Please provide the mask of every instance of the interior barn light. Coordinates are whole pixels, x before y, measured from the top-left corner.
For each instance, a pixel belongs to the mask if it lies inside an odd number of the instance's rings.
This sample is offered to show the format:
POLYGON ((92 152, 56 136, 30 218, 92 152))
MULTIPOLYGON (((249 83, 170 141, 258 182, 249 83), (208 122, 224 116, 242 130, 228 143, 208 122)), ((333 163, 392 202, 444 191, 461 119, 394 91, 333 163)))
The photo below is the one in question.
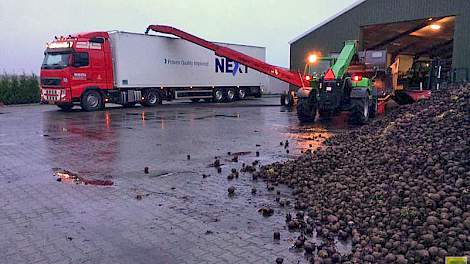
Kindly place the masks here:
POLYGON ((441 26, 437 24, 431 24, 430 27, 432 30, 437 30, 441 29, 441 26))

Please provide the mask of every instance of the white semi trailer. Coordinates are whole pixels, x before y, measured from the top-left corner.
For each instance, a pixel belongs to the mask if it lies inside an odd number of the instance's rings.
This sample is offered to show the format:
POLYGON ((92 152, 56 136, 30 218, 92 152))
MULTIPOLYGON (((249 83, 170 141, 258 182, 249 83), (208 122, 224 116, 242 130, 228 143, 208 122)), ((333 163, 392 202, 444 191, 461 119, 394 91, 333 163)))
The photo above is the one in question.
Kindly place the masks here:
MULTIPOLYGON (((251 96, 260 97, 265 85, 266 79, 263 74, 232 60, 214 55, 212 51, 179 38, 115 31, 110 32, 90 32, 58 38, 48 45, 41 71, 41 93, 43 102, 56 104, 63 109, 70 109, 78 103, 86 110, 91 111, 102 109, 106 103, 115 103, 128 106, 140 103, 145 106, 155 106, 166 100, 185 99, 195 101, 201 100, 219 102, 229 102, 251 96)), ((266 51, 264 47, 218 43, 218 45, 230 48, 265 62, 266 51)))

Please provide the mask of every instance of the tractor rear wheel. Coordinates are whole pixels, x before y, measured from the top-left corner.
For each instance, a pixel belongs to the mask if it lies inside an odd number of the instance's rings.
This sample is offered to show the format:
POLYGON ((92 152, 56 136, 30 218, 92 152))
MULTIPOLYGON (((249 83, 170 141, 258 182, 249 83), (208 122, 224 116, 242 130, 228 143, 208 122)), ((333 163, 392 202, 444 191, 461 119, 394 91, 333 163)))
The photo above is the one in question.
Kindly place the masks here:
POLYGON ((317 108, 314 102, 309 98, 299 98, 297 106, 297 115, 300 122, 306 122, 304 123, 310 122, 314 122, 315 120, 316 115, 317 111, 317 108))

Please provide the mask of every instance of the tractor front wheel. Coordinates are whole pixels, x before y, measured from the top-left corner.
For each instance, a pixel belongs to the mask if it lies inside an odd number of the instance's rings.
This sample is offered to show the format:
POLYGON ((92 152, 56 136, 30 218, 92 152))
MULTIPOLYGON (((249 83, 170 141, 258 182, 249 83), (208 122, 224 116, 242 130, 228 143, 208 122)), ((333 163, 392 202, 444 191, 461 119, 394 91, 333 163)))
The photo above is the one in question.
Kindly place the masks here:
POLYGON ((351 119, 351 123, 359 125, 363 125, 367 123, 369 119, 370 115, 370 109, 371 107, 369 97, 366 97, 362 98, 357 98, 351 99, 352 107, 351 119))
POLYGON ((314 102, 309 98, 299 98, 297 106, 297 114, 299 121, 304 123, 313 122, 315 121, 316 114, 317 112, 317 108, 314 102))

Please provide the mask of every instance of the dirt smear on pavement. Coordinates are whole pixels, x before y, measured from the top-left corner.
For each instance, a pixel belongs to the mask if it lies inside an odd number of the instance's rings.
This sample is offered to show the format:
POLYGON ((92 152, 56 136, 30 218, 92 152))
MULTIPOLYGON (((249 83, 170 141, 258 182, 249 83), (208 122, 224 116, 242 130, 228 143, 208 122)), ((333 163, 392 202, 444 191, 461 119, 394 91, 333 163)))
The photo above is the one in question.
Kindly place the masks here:
POLYGON ((114 185, 114 181, 109 180, 89 179, 72 172, 59 168, 54 168, 52 169, 54 176, 58 177, 57 178, 57 181, 65 183, 74 184, 92 185, 99 186, 110 186, 114 185))

